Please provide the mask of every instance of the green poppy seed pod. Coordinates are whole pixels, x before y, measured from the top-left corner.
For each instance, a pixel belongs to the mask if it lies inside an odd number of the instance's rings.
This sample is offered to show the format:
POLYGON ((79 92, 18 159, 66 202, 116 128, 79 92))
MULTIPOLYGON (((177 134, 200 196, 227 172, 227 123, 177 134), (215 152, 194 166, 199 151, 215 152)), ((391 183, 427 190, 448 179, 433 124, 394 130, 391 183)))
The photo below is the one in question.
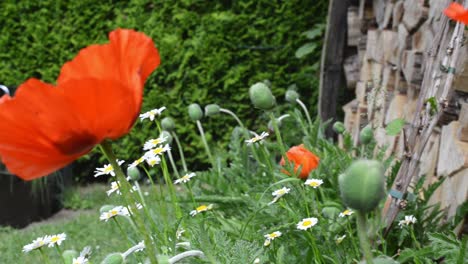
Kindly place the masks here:
POLYGON ((163 130, 172 131, 175 129, 175 123, 173 118, 169 117, 166 117, 161 120, 161 125, 163 130))
POLYGON ((170 257, 166 255, 158 255, 157 258, 159 264, 168 264, 172 263, 170 261, 170 257))
POLYGON ((63 250, 62 256, 65 262, 65 263, 69 264, 73 263, 73 259, 78 257, 79 255, 79 253, 75 250, 65 250, 64 252, 63 250))
POLYGON ((339 175, 339 186, 342 199, 347 206, 365 213, 374 209, 385 195, 384 177, 383 168, 380 162, 375 160, 359 160, 353 162, 344 174, 339 175))
POLYGON ((100 208, 99 212, 100 210, 100 213, 108 212, 109 211, 115 207, 117 206, 113 205, 104 205, 100 208))
POLYGON ((370 125, 367 125, 361 130, 359 136, 361 144, 367 144, 371 142, 373 138, 373 131, 370 125))
POLYGON ((339 208, 335 207, 326 206, 328 207, 322 207, 322 215, 326 218, 330 219, 334 219, 338 216, 341 211, 339 208))
POLYGON ((127 176, 131 178, 130 179, 134 181, 138 181, 141 177, 141 174, 139 170, 136 166, 132 167, 128 167, 127 170, 127 176))
POLYGON ((297 99, 299 99, 299 95, 295 90, 289 89, 291 90, 287 90, 285 96, 286 101, 292 104, 295 104, 297 99))
POLYGON ((173 138, 170 132, 163 130, 160 135, 160 137, 162 137, 166 138, 166 142, 169 144, 171 144, 173 140, 173 138))
POLYGON ((341 122, 338 121, 333 124, 333 129, 336 133, 341 134, 343 134, 345 131, 346 130, 344 124, 341 122))
POLYGON ((216 104, 210 104, 205 106, 205 116, 213 116, 220 113, 220 106, 216 104))
POLYGON ((103 261, 102 260, 101 264, 121 264, 125 263, 125 260, 122 254, 120 253, 112 253, 108 255, 107 255, 103 261))
MULTIPOLYGON (((396 261, 390 257, 386 256, 380 256, 378 257, 377 257, 372 260, 374 264, 400 264, 400 262, 396 261)), ((364 260, 362 261, 360 261, 359 264, 364 264, 368 263, 364 260)))
POLYGON ((263 83, 259 82, 251 86, 249 90, 249 94, 252 104, 256 107, 263 110, 270 110, 276 105, 276 101, 275 98, 268 87, 268 86, 263 83))
POLYGON ((193 120, 191 121, 196 121, 201 120, 203 116, 203 112, 200 106, 200 105, 194 103, 194 104, 189 105, 188 109, 189 117, 193 120))

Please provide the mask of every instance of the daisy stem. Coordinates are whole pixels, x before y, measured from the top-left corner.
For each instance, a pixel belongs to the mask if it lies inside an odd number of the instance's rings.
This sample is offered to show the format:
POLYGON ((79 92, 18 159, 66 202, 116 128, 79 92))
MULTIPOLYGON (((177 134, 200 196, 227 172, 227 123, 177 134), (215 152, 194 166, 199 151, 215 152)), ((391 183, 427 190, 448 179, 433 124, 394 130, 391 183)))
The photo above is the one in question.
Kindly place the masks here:
MULTIPOLYGON (((269 155, 267 154, 265 149, 267 148, 263 145, 259 147, 261 150, 264 161, 265 162, 266 162, 272 176, 273 176, 274 172, 273 166, 270 159, 269 155)), ((251 147, 254 148, 254 146, 251 147)))
POLYGON ((44 261, 44 263, 49 264, 51 263, 49 258, 47 254, 41 249, 43 248, 39 248, 39 251, 44 261))
POLYGON ((414 243, 415 243, 415 245, 417 249, 421 249, 420 243, 417 240, 414 233, 414 229, 411 225, 410 229, 410 233, 414 243))
POLYGON ((366 214, 360 211, 356 211, 357 220, 358 234, 362 251, 363 251, 364 257, 366 261, 366 264, 373 264, 373 259, 370 245, 366 232, 367 232, 366 223, 366 214))
POLYGON ((282 156, 286 155, 286 150, 284 145, 283 142, 280 131, 278 126, 277 121, 273 113, 274 112, 269 112, 269 114, 274 130, 276 137, 277 140, 279 145, 280 145, 281 155, 282 156))
POLYGON ((250 215, 248 219, 245 223, 241 230, 241 231, 240 235, 239 240, 242 240, 244 234, 249 224, 258 214, 261 211, 265 208, 269 206, 268 205, 264 205, 266 206, 261 207, 255 211, 255 212, 250 215))
POLYGON ((205 134, 201 123, 198 119, 196 122, 196 123, 199 130, 200 135, 205 148, 205 150, 211 163, 212 163, 213 169, 216 169, 216 165, 215 160, 214 160, 207 142, 206 139, 205 134))
POLYGON ((180 177, 177 167, 175 163, 172 155, 171 150, 168 150, 167 152, 169 159, 170 162, 175 175, 176 175, 177 178, 181 178, 180 177))
POLYGON ((158 263, 156 256, 155 248, 150 245, 152 245, 152 241, 150 236, 146 229, 143 219, 141 219, 134 204, 136 202, 134 198, 130 192, 131 187, 126 179, 125 175, 122 170, 118 163, 112 148, 110 141, 104 140, 100 145, 102 151, 114 169, 116 176, 117 180, 121 183, 120 188, 124 197, 125 201, 129 207, 135 208, 134 212, 135 222, 140 232, 145 238, 145 245, 147 245, 148 254, 150 261, 150 263, 154 264, 158 263), (133 201, 133 203, 128 200, 130 197, 133 201))
POLYGON ((63 264, 66 264, 65 260, 62 254, 63 254, 62 251, 58 245, 57 244, 53 247, 55 247, 61 259, 63 264))
POLYGON ((309 114, 308 110, 304 103, 298 98, 297 100, 296 98, 296 102, 300 105, 306 116, 307 120, 309 124, 309 128, 313 127, 312 126, 312 123, 311 118, 309 114))
POLYGON ((116 218, 117 217, 112 217, 112 219, 118 228, 122 235, 122 237, 124 237, 128 239, 129 241, 130 246, 132 246, 134 242, 130 238, 127 234, 123 229, 123 228, 116 218))
POLYGON ((313 253, 314 251, 315 261, 317 263, 323 263, 322 254, 321 256, 319 249, 318 251, 317 245, 315 239, 310 232, 306 230, 307 235, 309 238, 312 247, 313 253))
POLYGON ((188 172, 187 165, 185 159, 185 158, 182 147, 180 143, 179 139, 176 133, 175 132, 171 132, 171 134, 175 140, 175 141, 177 145, 180 157, 185 174, 186 173, 188 172))
POLYGON ((178 219, 182 217, 182 214, 175 191, 175 189, 169 174, 167 163, 164 156, 161 157, 162 163, 163 176, 167 186, 168 186, 172 204, 177 218, 178 219))
POLYGON ((346 224, 347 231, 349 235, 351 242, 352 245, 355 252, 357 256, 360 256, 359 246, 356 244, 356 240, 354 236, 352 226, 351 228, 351 223, 348 218, 347 221, 347 226, 346 224))

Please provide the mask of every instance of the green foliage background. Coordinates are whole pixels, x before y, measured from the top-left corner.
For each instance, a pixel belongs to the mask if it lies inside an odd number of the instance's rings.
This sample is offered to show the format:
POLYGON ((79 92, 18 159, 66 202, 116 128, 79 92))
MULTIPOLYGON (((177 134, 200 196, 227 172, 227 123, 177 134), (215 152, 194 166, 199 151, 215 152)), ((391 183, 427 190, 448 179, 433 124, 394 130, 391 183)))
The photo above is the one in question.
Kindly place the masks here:
MULTIPOLYGON (((31 0, 23 1, 5 0, 0 3, 0 83, 17 86, 31 76, 54 83, 58 75, 61 65, 75 56, 79 50, 91 44, 107 42, 107 33, 118 27, 135 29, 144 32, 153 38, 161 54, 161 65, 147 81, 143 111, 162 106, 169 108, 164 114, 174 117, 177 123, 177 132, 181 137, 185 152, 193 169, 199 169, 206 160, 194 123, 189 120, 186 109, 189 104, 195 102, 203 106, 210 103, 216 103, 237 113, 253 129, 259 126, 257 120, 259 112, 251 108, 247 91, 252 84, 267 79, 272 83, 272 90, 281 103, 286 88, 292 84, 296 84, 305 102, 310 106, 311 112, 315 111, 318 78, 320 39, 314 52, 300 59, 294 56, 296 50, 309 40, 301 33, 324 23, 328 1, 302 0, 275 1, 269 0, 219 1, 184 0, 166 1, 133 0, 129 1, 93 0, 68 1, 48 0, 39 1, 31 0)), ((142 143, 148 138, 157 136, 154 125, 138 123, 131 134, 120 140, 118 154, 122 159, 136 158, 140 153, 142 143)), ((235 123, 228 115, 205 121, 208 137, 225 143, 235 123)))

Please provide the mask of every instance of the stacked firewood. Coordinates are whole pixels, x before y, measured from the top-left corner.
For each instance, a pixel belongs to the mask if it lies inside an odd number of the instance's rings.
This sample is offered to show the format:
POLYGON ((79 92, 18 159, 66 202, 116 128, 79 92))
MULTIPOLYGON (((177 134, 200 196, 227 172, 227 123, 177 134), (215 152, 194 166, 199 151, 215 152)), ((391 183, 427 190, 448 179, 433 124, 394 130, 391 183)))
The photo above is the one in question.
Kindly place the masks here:
POLYGON ((387 155, 394 155, 402 161, 400 170, 393 185, 384 210, 389 223, 392 222, 399 210, 403 209, 407 193, 412 191, 411 184, 425 176, 425 186, 440 180, 445 180, 430 199, 432 203, 440 202, 448 220, 456 214, 457 207, 467 200, 468 196, 468 48, 464 35, 468 35, 463 25, 450 21, 442 11, 450 4, 451 0, 359 0, 359 6, 350 6, 348 10, 347 57, 344 62, 344 69, 348 88, 355 90, 356 98, 343 107, 345 114, 345 127, 352 134, 355 145, 359 144, 359 131, 368 124, 372 126, 378 147, 386 150, 387 155), (386 125, 398 118, 404 119, 406 123, 404 128, 398 136, 389 136, 386 132, 386 125))

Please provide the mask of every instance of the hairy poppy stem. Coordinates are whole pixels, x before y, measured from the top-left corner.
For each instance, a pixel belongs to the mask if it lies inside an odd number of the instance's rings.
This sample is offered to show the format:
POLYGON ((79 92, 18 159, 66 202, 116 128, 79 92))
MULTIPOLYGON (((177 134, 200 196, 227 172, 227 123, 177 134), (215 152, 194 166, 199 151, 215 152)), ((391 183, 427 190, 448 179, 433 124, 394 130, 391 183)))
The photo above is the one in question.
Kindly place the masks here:
POLYGON ((179 139, 176 133, 175 132, 171 132, 171 134, 175 140, 175 141, 177 145, 180 157, 185 174, 186 173, 188 172, 187 165, 185 159, 185 158, 182 147, 180 143, 179 139))
POLYGON ((216 164, 215 160, 214 160, 207 142, 206 139, 205 134, 201 123, 198 119, 196 122, 201 138, 205 148, 205 150, 208 156, 211 163, 212 163, 213 169, 216 169, 216 164))
POLYGON ((277 121, 272 112, 269 113, 269 114, 274 130, 277 140, 280 146, 281 154, 282 152, 281 156, 286 155, 286 150, 284 146, 277 122, 277 121))
POLYGON ((297 100, 296 98, 296 102, 300 105, 306 116, 307 120, 309 124, 309 128, 313 127, 312 126, 312 121, 310 116, 308 112, 308 110, 304 103, 298 98, 297 100))
POLYGON ((147 245, 148 255, 152 264, 156 264, 158 263, 155 250, 152 244, 152 240, 149 232, 147 232, 143 219, 141 219, 137 209, 135 205, 136 201, 130 192, 131 187, 117 161, 117 159, 112 149, 111 142, 106 140, 100 144, 102 152, 106 157, 113 168, 116 175, 117 181, 120 183, 119 188, 120 188, 127 206, 134 209, 130 213, 134 215, 136 223, 140 232, 144 237, 145 245, 147 245), (133 202, 133 203, 128 200, 130 198, 133 202))
POLYGON ((357 217, 358 236, 359 236, 361 248, 363 252, 364 256, 366 260, 366 264, 373 264, 373 259, 370 245, 366 232, 367 232, 366 223, 366 214, 360 211, 357 211, 356 215, 357 217))

